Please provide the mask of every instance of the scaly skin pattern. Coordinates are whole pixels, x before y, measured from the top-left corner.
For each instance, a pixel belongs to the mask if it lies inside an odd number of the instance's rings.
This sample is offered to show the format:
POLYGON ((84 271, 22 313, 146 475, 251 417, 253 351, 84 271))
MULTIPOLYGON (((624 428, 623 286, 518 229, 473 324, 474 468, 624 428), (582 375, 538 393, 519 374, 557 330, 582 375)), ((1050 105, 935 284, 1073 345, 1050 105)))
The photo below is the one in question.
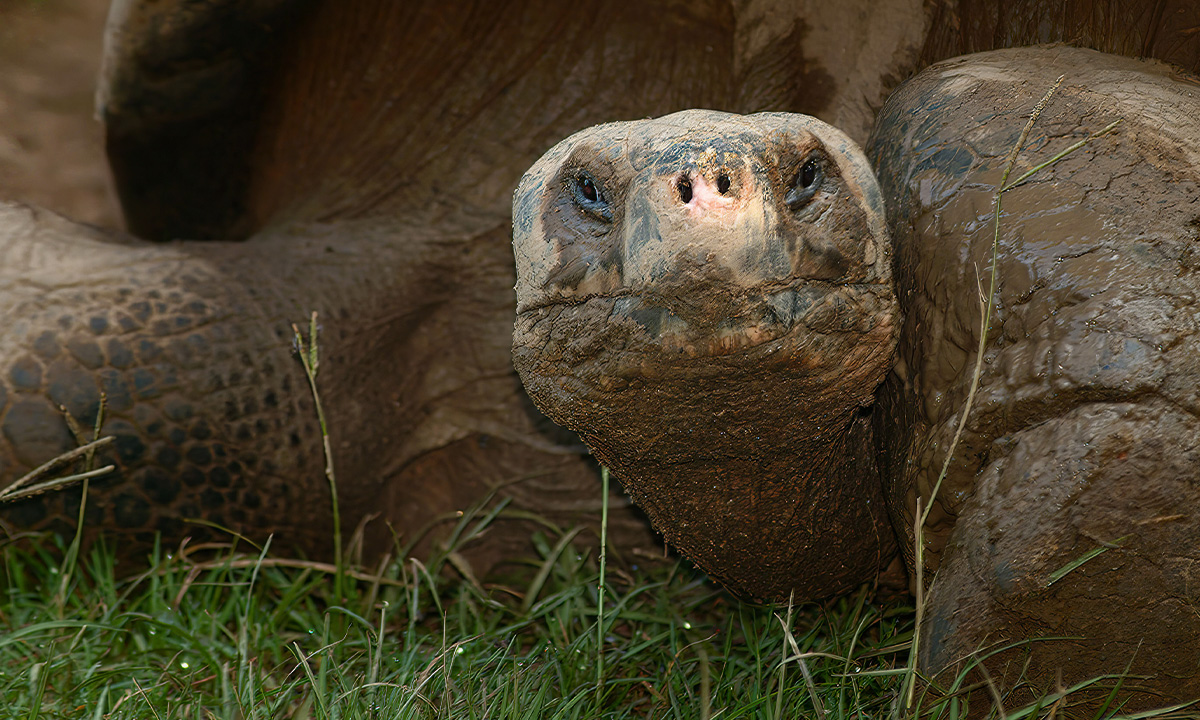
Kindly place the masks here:
POLYGON ((885 567, 895 552, 870 451, 870 428, 863 411, 891 363, 898 321, 890 285, 890 253, 879 192, 861 151, 838 130, 806 116, 774 114, 738 116, 710 111, 689 111, 650 121, 608 124, 577 133, 548 152, 524 177, 514 197, 518 309, 513 345, 515 365, 535 403, 555 421, 580 433, 667 538, 718 579, 747 596, 816 598, 847 590, 885 567))
MULTIPOLYGON (((139 554, 161 533, 165 543, 229 536, 205 529, 206 522, 264 541, 271 533, 277 550, 327 556, 331 545, 330 497, 312 393, 292 346, 292 322, 306 328, 310 312, 319 312, 321 369, 318 380, 330 426, 342 510, 348 533, 364 516, 384 516, 366 539, 371 554, 389 547, 392 528, 407 542, 441 516, 468 509, 494 489, 517 506, 564 524, 598 506, 593 474, 540 427, 522 399, 505 353, 478 353, 479 347, 508 347, 509 331, 497 320, 513 311, 505 302, 488 302, 512 284, 502 217, 440 230, 373 223, 294 224, 243 243, 151 243, 83 228, 50 213, 22 206, 3 206, 0 281, 4 317, 16 318, 0 332, 0 355, 8 360, 0 380, 0 470, 10 479, 76 445, 58 405, 90 430, 103 392, 108 401, 101 433, 116 436, 115 449, 99 459, 119 466, 117 474, 92 483, 86 527, 117 537, 123 555, 139 554), (436 270, 449 271, 481 291, 479 295, 457 293, 436 270), (459 336, 463 318, 476 318, 480 326, 459 336), (64 268, 86 267, 76 278, 64 278, 64 268)), ((75 488, 7 505, 5 521, 14 528, 72 530, 80 496, 75 488)), ((480 550, 481 569, 516 551, 529 530, 512 528, 480 550)), ((629 532, 644 525, 632 517, 629 532)))
MULTIPOLYGON (((51 214, 26 206, 0 205, 0 226, 6 231, 0 253, 0 314, 7 319, 0 333, 0 354, 7 360, 0 386, 0 476, 13 477, 76 445, 59 407, 90 431, 103 393, 108 400, 103 433, 117 436, 115 450, 101 457, 131 469, 117 491, 104 496, 104 480, 95 483, 100 496, 89 506, 88 525, 137 530, 147 542, 155 530, 178 536, 183 518, 192 517, 238 528, 259 526, 275 516, 302 525, 328 513, 328 498, 305 498, 287 479, 305 475, 320 460, 313 411, 305 379, 289 355, 287 325, 274 318, 302 316, 279 301, 279 287, 228 282, 219 255, 198 256, 192 244, 160 246, 85 230, 51 214), (63 267, 86 268, 70 280, 63 277, 63 267), (208 408, 220 407, 219 423, 208 408)), ((16 526, 72 528, 79 499, 75 490, 69 503, 55 494, 12 505, 9 518, 16 526)))
POLYGON ((896 281, 905 318, 897 369, 882 388, 877 424, 894 519, 911 562, 915 498, 929 499, 966 401, 980 326, 978 288, 989 285, 992 198, 1009 154, 1033 107, 1061 73, 1066 78, 1032 131, 1011 179, 1119 118, 1121 125, 1003 196, 998 268, 999 283, 977 397, 927 527, 926 555, 933 578, 921 659, 927 668, 948 667, 975 651, 1030 637, 1055 637, 993 660, 992 671, 1013 681, 1028 648, 1033 678, 1051 678, 1061 669, 1065 683, 1112 671, 1150 676, 1143 684, 1172 698, 1200 697, 1200 574, 1200 344, 1196 300, 1200 293, 1200 81, 1172 68, 1067 47, 988 52, 933 66, 901 88, 881 111, 869 150, 883 186, 897 250, 896 281), (1097 549, 1103 553, 1059 578, 1055 573, 1097 549))

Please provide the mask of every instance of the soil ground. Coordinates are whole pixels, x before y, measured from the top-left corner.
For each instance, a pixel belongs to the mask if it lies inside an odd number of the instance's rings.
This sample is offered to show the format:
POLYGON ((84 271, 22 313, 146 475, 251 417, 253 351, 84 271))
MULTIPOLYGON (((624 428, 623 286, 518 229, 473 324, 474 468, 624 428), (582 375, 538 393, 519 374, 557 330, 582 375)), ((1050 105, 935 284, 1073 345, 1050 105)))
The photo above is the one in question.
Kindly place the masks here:
POLYGON ((110 187, 101 123, 94 118, 93 97, 100 61, 104 23, 109 2, 105 0, 0 0, 0 199, 34 203, 83 222, 110 227, 120 226, 120 214, 110 187))

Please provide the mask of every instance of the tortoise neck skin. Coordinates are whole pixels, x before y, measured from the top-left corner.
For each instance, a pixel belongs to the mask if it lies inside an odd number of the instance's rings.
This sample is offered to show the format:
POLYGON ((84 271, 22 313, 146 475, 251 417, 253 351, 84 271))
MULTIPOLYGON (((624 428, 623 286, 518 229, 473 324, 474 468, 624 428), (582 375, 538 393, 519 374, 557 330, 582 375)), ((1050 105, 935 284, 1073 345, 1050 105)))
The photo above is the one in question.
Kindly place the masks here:
POLYGON ((895 547, 875 466, 867 408, 893 357, 899 320, 890 275, 890 249, 878 187, 860 150, 838 130, 806 116, 782 114, 740 116, 710 111, 685 111, 656 120, 608 124, 580 132, 554 147, 525 175, 514 198, 514 244, 518 276, 514 360, 528 393, 549 417, 580 434, 600 460, 611 468, 665 537, 733 590, 759 599, 815 598, 841 592, 871 578, 890 561, 895 547))

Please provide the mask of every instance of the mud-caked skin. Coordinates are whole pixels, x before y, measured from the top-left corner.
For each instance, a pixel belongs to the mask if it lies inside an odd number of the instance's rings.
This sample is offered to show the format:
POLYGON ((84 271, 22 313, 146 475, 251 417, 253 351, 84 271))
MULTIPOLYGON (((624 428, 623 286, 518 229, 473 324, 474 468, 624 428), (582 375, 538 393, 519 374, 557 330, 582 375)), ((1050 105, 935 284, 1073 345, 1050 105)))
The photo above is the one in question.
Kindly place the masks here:
MULTIPOLYGON (((1060 667, 1068 680, 1125 670, 1150 677, 1144 684, 1179 700, 1200 697, 1200 584, 1200 341, 1196 300, 1200 293, 1200 80, 1171 67, 1068 48, 986 52, 934 66, 903 86, 882 109, 868 149, 884 189, 896 251, 896 282, 904 320, 897 368, 881 390, 877 425, 889 502, 911 563, 912 514, 917 496, 929 499, 967 398, 979 329, 978 286, 986 287, 993 233, 990 214, 996 184, 1031 109, 1061 73, 1064 83, 1045 109, 1017 163, 1012 178, 1120 118, 1118 128, 1004 194, 998 265, 999 285, 977 397, 926 529, 927 566, 935 570, 922 656, 927 667, 944 667, 978 649, 1032 637, 1071 638, 1037 643, 1031 659, 1034 676, 1050 677, 1060 667), (1059 577, 1072 562, 1101 549, 1103 554, 1059 577)), ((1023 656, 1012 654, 1007 677, 1016 678, 1023 656)))
POLYGON ((1040 687, 1128 670, 1146 679, 1130 686, 1175 699, 1200 697, 1200 513, 1200 339, 1196 323, 1200 231, 1200 82, 1171 68, 1068 47, 985 53, 934 66, 901 88, 881 111, 869 149, 879 175, 897 261, 893 287, 888 233, 873 226, 880 204, 855 149, 809 118, 693 112, 582 131, 551 150, 525 177, 514 200, 518 309, 513 354, 531 395, 553 419, 579 431, 669 539, 732 588, 755 596, 819 598, 873 577, 886 561, 893 528, 912 570, 914 509, 929 502, 970 386, 993 235, 992 200, 1005 163, 1034 106, 1060 73, 1067 78, 1033 130, 1011 178, 1120 118, 1120 127, 1005 193, 999 248, 999 284, 978 396, 927 528, 925 558, 932 583, 921 649, 922 668, 933 672, 1004 643, 1046 637, 989 660, 994 677, 1010 688, 1022 674, 1040 687), (880 493, 886 497, 893 527, 876 522, 880 493))
POLYGON ((555 421, 580 433, 672 543, 737 590, 755 597, 820 596, 849 589, 887 563, 894 551, 871 454, 858 452, 868 431, 863 411, 890 364, 899 322, 890 283, 890 254, 879 191, 860 150, 836 129, 808 117, 777 114, 738 116, 708 111, 688 111, 651 121, 603 125, 580 133, 558 144, 526 175, 516 193, 514 243, 518 272, 514 362, 532 398, 555 421))

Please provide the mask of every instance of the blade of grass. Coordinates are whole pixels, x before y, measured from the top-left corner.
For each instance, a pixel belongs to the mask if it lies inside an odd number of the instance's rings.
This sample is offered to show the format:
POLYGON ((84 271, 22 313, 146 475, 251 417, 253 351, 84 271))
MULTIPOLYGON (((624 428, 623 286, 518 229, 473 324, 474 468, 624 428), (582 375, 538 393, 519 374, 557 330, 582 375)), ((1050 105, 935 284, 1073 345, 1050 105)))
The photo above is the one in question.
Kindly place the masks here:
POLYGON ((100 430, 103 423, 107 404, 107 395, 102 392, 98 405, 97 414, 93 424, 91 441, 86 441, 80 428, 65 407, 59 407, 77 442, 88 449, 84 454, 81 494, 76 526, 74 535, 62 562, 60 570, 60 582, 57 600, 59 617, 62 617, 65 609, 68 589, 75 570, 84 530, 90 477, 98 472, 93 469, 95 444, 100 438, 100 430))
MULTIPOLYGON (((583 527, 576 527, 564 535, 560 539, 545 558, 533 580, 528 587, 521 605, 521 614, 527 614, 540 593, 560 556, 573 539, 582 531, 583 527)), ((602 551, 602 566, 604 561, 602 551)))
POLYGON ((1051 573, 1047 578, 1044 587, 1049 587, 1076 569, 1105 552, 1111 549, 1121 547, 1122 543, 1129 539, 1132 535, 1126 535, 1108 544, 1100 546, 1086 552, 1079 557, 1069 562, 1060 568, 1051 573))
POLYGON ((604 605, 606 578, 606 556, 609 489, 609 471, 607 467, 602 467, 601 472, 602 487, 601 532, 599 560, 599 567, 597 615, 596 701, 599 706, 602 700, 604 687, 604 635, 605 631, 604 614, 604 605))

